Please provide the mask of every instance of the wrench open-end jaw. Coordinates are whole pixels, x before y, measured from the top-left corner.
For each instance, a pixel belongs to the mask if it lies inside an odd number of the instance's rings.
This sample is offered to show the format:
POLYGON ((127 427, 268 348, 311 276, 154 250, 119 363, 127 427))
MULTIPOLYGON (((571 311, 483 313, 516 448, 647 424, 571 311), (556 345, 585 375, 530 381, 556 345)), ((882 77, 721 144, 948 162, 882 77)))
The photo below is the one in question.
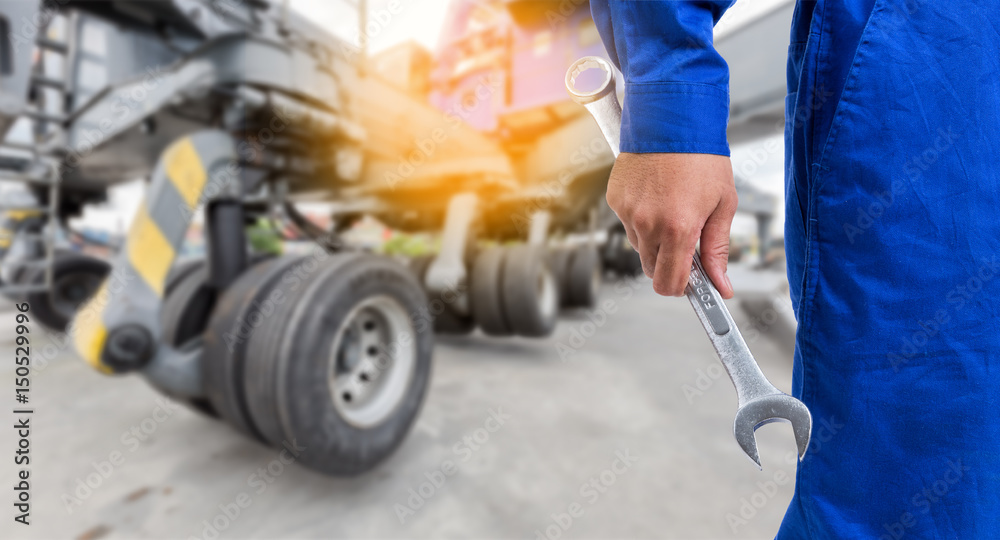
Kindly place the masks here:
MULTIPOLYGON (((699 255, 696 251, 685 293, 697 314, 737 391, 738 409, 734 424, 734 434, 738 443, 750 459, 760 468, 760 463, 754 433, 758 427, 772 422, 785 421, 791 423, 796 441, 799 459, 803 458, 809 443, 812 425, 811 415, 807 407, 799 400, 778 390, 768 381, 759 368, 720 294, 703 269, 699 255)), ((614 70, 606 60, 598 57, 583 57, 570 66, 566 76, 566 87, 573 99, 584 106, 593 115, 616 157, 619 153, 621 109, 615 93, 614 70), (582 73, 592 69, 604 70, 603 82, 594 89, 583 91, 577 88, 577 79, 582 73)))
POLYGON ((779 391, 778 393, 767 395, 742 405, 738 409, 734 425, 734 433, 738 443, 751 460, 761 467, 754 435, 754 431, 759 427, 769 423, 778 422, 788 422, 792 424, 795 439, 797 446, 799 460, 803 458, 809 444, 811 428, 811 415, 808 409, 801 401, 779 391))

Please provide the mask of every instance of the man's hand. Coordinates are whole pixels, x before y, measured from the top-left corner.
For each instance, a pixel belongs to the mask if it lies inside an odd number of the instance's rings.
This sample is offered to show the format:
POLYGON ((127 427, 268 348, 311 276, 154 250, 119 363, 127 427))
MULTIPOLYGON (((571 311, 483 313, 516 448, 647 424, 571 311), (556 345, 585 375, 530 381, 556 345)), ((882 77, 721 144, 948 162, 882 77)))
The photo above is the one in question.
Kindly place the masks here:
POLYGON ((653 288, 659 295, 683 297, 697 243, 701 240, 701 259, 705 270, 724 298, 733 297, 732 285, 726 274, 728 258, 730 226, 738 204, 730 158, 718 155, 673 153, 643 154, 621 153, 616 162, 609 180, 607 202, 624 224, 629 242, 639 252, 644 273, 653 279, 653 288))

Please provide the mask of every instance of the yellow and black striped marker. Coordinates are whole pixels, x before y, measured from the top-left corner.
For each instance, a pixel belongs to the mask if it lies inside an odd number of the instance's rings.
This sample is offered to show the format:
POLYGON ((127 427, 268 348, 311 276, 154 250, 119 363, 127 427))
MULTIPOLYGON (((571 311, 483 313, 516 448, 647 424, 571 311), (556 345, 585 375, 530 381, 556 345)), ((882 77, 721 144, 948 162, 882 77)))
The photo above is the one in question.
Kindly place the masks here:
POLYGON ((239 171, 235 164, 235 148, 231 137, 223 131, 212 130, 197 133, 179 140, 166 149, 154 169, 150 185, 130 228, 124 247, 114 260, 112 270, 98 291, 77 313, 69 330, 77 353, 98 370, 107 373, 124 372, 141 366, 120 365, 107 351, 109 337, 124 327, 144 329, 155 346, 159 344, 159 313, 167 275, 184 241, 192 216, 206 194, 228 193, 240 182, 239 171))

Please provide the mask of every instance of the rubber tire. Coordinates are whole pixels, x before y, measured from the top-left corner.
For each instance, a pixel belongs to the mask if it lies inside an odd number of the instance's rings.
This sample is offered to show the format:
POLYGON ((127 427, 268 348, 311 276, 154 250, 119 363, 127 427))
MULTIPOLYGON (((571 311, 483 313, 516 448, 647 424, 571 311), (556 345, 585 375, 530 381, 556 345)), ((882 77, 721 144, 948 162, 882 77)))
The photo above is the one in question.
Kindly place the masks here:
POLYGON ((631 246, 621 246, 617 254, 616 269, 622 276, 631 277, 636 277, 643 274, 640 256, 638 252, 634 250, 631 246))
POLYGON ((514 333, 507 320, 505 312, 504 299, 501 293, 504 262, 507 253, 504 248, 494 247, 481 252, 476 259, 473 268, 470 285, 470 303, 474 321, 487 335, 496 336, 509 336, 514 333))
MULTIPOLYGON (((193 339, 202 336, 207 328, 218 297, 216 291, 207 284, 208 276, 208 268, 204 259, 194 259, 174 266, 169 273, 164 290, 164 301, 161 311, 162 334, 161 339, 172 346, 179 347, 193 339)), ((252 267, 273 257, 268 254, 255 254, 250 257, 248 264, 252 267)))
POLYGON ((601 266, 600 253, 591 246, 577 246, 573 251, 568 270, 567 291, 570 306, 591 309, 596 305, 600 288, 601 266))
POLYGON ((165 298, 161 310, 161 339, 170 346, 179 347, 196 338, 201 337, 207 327, 216 298, 216 292, 207 285, 208 268, 202 263, 182 275, 173 286, 166 289, 165 298))
MULTIPOLYGON (((207 285, 208 271, 205 259, 193 259, 174 266, 169 272, 164 289, 164 300, 161 309, 161 341, 177 348, 184 347, 194 340, 203 337, 208 327, 218 296, 215 290, 207 285)), ((157 390, 171 398, 186 404, 195 410, 212 418, 220 417, 208 398, 191 398, 175 396, 154 385, 157 390)), ((271 257, 269 255, 259 255, 251 256, 250 265, 255 265, 271 257)))
POLYGON ((192 259, 179 263, 175 263, 168 272, 164 288, 164 299, 168 298, 172 291, 189 275, 193 272, 204 266, 205 262, 204 259, 192 259))
POLYGON ((548 273, 552 288, 557 286, 542 247, 527 245, 518 245, 508 249, 504 261, 501 292, 508 325, 518 335, 529 337, 542 337, 550 335, 556 324, 558 308, 558 293, 553 290, 555 304, 547 314, 539 303, 545 299, 539 299, 537 283, 542 273, 548 273))
POLYGON ((557 281, 559 294, 559 302, 561 307, 571 307, 569 288, 569 265, 572 258, 573 250, 566 248, 556 248, 549 252, 549 265, 557 281))
POLYGON ((416 363, 406 395, 388 419, 371 428, 358 428, 343 419, 334 405, 329 386, 328 360, 336 330, 357 303, 374 295, 388 295, 401 303, 408 313, 415 313, 425 305, 425 295, 413 274, 393 260, 373 255, 341 253, 336 255, 318 272, 308 277, 300 290, 289 292, 267 324, 251 335, 245 385, 253 421, 274 447, 297 445, 303 449, 296 459, 308 468, 333 476, 353 476, 370 470, 394 451, 407 435, 422 405, 430 378, 433 335, 426 327, 422 332, 415 321, 412 338, 416 343, 416 363))
MULTIPOLYGON (((346 262, 342 255, 337 255, 330 264, 311 269, 304 280, 276 283, 271 290, 285 299, 278 308, 268 324, 263 325, 249 336, 242 385, 243 393, 247 398, 247 412, 262 440, 273 446, 284 444, 284 432, 277 406, 277 389, 275 379, 282 354, 289 345, 285 342, 285 332, 295 332, 294 327, 289 327, 289 320, 300 306, 306 302, 311 289, 310 284, 321 273, 338 269, 346 262)), ((411 264, 408 268, 412 275, 415 269, 411 264)))
MULTIPOLYGON (((476 324, 472 316, 461 315, 453 310, 450 303, 434 296, 428 292, 428 309, 438 304, 434 300, 439 301, 442 309, 436 314, 428 310, 428 316, 433 318, 433 325, 435 332, 443 334, 460 335, 467 335, 475 329, 476 324)), ((426 291, 425 280, 428 269, 435 259, 435 255, 423 255, 411 259, 409 266, 423 289, 426 291)))
MULTIPOLYGON (((53 266, 53 282, 57 281, 61 277, 68 274, 84 272, 100 277, 101 284, 111 271, 111 265, 106 261, 90 256, 68 251, 56 251, 53 266)), ((35 320, 50 330, 58 332, 65 332, 71 320, 72 316, 62 313, 50 303, 50 291, 26 293, 25 299, 30 305, 35 320)), ((36 268, 25 282, 38 284, 44 281, 45 272, 44 268, 36 268)), ((98 292, 96 287, 87 298, 98 292)))
MULTIPOLYGON (((204 261, 194 260, 175 267, 168 275, 161 312, 161 340, 172 347, 179 348, 202 336, 207 326, 215 299, 215 292, 206 286, 207 270, 204 261)), ((212 418, 220 417, 207 398, 188 398, 172 395, 154 384, 154 388, 171 398, 186 404, 194 410, 212 418)))
POLYGON ((302 282, 292 271, 294 265, 299 264, 304 258, 296 256, 287 256, 266 261, 245 272, 222 294, 214 309, 205 334, 202 367, 207 397, 212 406, 226 422, 247 436, 266 443, 265 439, 254 426, 250 420, 247 400, 243 390, 244 371, 249 337, 242 337, 247 327, 251 329, 250 337, 262 332, 261 326, 273 325, 273 319, 264 311, 282 299, 269 297, 272 289, 279 281, 302 282), (262 324, 253 323, 255 313, 264 317, 262 324))

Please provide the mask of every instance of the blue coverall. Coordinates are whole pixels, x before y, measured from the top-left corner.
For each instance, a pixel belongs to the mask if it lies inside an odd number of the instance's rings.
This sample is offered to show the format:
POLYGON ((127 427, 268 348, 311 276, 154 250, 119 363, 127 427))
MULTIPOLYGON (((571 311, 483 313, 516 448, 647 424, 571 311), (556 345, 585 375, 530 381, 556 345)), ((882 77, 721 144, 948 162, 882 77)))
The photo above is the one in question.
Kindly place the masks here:
MULTIPOLYGON (((788 61, 785 140, 786 164, 786 248, 791 295, 798 322, 792 392, 810 407, 814 420, 811 448, 797 469, 795 493, 777 538, 1000 538, 1000 206, 1000 2, 992 0, 799 0, 794 15, 788 61)), ((712 46, 712 27, 733 1, 592 1, 592 11, 611 58, 620 67, 626 81, 621 150, 625 152, 690 152, 727 155, 728 68, 712 46)))

